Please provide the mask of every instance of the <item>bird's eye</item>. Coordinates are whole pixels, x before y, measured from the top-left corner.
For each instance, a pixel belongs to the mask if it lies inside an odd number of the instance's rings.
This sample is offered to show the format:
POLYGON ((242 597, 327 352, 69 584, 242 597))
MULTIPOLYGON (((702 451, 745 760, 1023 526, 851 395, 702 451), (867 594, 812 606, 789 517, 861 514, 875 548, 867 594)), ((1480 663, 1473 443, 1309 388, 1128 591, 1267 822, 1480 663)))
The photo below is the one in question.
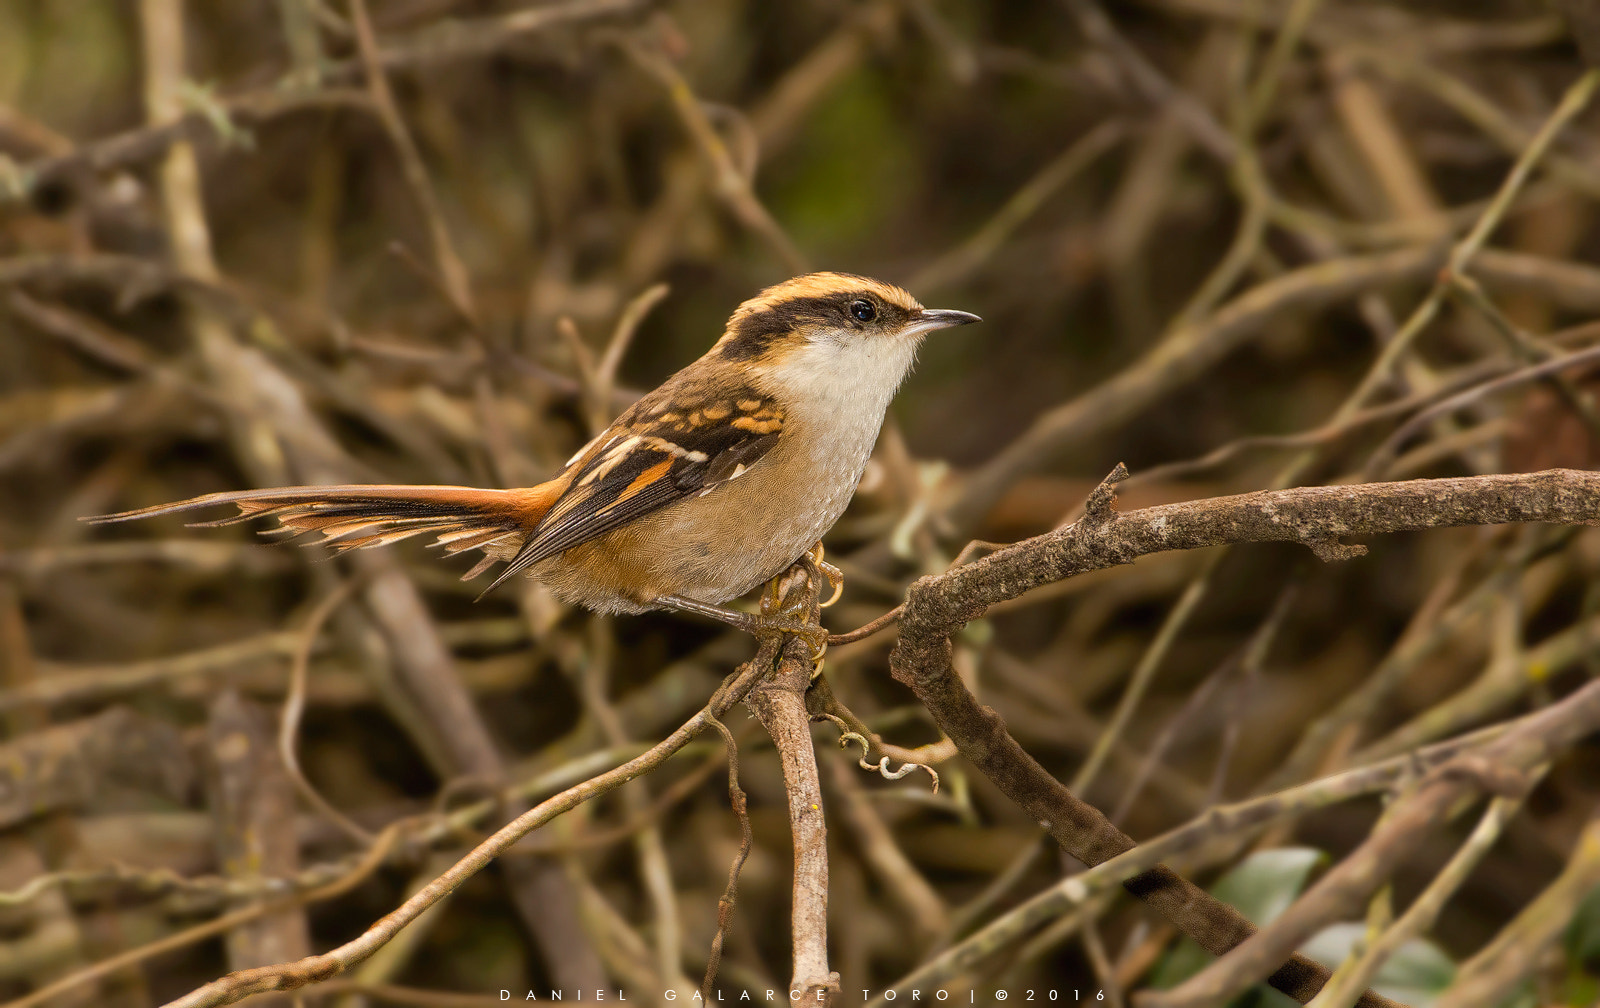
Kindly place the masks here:
POLYGON ((849 312, 855 319, 861 322, 870 322, 876 317, 876 310, 870 302, 865 300, 855 300, 849 306, 849 312))

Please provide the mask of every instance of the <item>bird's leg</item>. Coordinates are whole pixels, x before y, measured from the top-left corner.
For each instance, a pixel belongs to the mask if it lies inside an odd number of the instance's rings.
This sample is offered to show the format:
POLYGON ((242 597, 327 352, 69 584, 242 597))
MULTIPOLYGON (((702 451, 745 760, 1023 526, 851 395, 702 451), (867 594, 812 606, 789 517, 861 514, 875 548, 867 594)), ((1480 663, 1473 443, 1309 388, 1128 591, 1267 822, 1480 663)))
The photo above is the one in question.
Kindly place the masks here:
POLYGON ((827 648, 825 628, 783 615, 752 614, 675 595, 658 596, 652 603, 661 608, 703 616, 755 635, 773 632, 786 633, 800 638, 806 642, 815 662, 827 648))
MULTIPOLYGON (((774 632, 789 634, 805 641, 812 657, 814 670, 819 671, 827 646, 827 630, 815 623, 817 587, 825 576, 809 551, 794 565, 767 583, 763 589, 759 614, 747 613, 676 595, 659 596, 653 603, 659 607, 703 616, 719 621, 757 636, 774 632)), ((839 584, 829 576, 830 584, 839 584)))
POLYGON ((764 614, 778 613, 780 617, 786 617, 806 628, 805 639, 810 650, 812 663, 811 680, 821 674, 828 644, 826 631, 820 627, 820 616, 823 605, 820 601, 821 584, 826 577, 818 563, 823 545, 819 542, 785 572, 772 580, 763 596, 762 607, 764 614))

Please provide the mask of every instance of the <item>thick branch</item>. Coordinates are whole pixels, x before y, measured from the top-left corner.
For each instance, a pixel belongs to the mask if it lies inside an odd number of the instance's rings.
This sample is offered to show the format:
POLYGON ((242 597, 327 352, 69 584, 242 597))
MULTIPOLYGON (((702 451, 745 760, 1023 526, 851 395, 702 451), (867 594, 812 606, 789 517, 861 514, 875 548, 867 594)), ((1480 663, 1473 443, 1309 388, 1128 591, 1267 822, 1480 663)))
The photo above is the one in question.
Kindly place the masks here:
MULTIPOLYGON (((1094 808, 1076 798, 1018 745, 995 712, 981 706, 951 669, 951 635, 993 605, 1040 586, 1092 570, 1130 562, 1148 553, 1243 542, 1298 541, 1331 558, 1356 552, 1338 545, 1338 537, 1458 525, 1534 521, 1575 523, 1600 521, 1600 474, 1563 470, 1538 473, 1270 491, 1163 506, 1118 515, 1111 507, 1112 487, 1127 474, 1121 465, 1088 501, 1084 518, 1072 526, 1014 545, 969 565, 919 580, 908 592, 900 637, 890 661, 895 678, 911 686, 964 756, 1047 829, 1063 848, 1092 867, 1135 846, 1094 808)), ((1243 917, 1161 866, 1129 880, 1126 886, 1215 954, 1222 954, 1255 932, 1243 917)), ((1300 1000, 1308 1000, 1326 980, 1326 971, 1302 957, 1287 958, 1295 946, 1289 943, 1253 974, 1257 977, 1284 962, 1270 982, 1300 1000)), ((1368 993, 1362 1003, 1382 1002, 1368 993)))
MULTIPOLYGON (((1271 323, 1292 311, 1316 311, 1386 285, 1425 278, 1445 263, 1447 248, 1416 246, 1377 253, 1339 258, 1304 266, 1249 289, 1202 320, 1174 327, 1139 358, 1092 388, 1040 415, 1027 431, 973 473, 946 512, 957 529, 970 530, 978 524, 1016 479, 1049 463, 1065 445, 1082 444, 1141 415, 1173 389, 1197 377, 1239 347, 1270 330, 1271 323)), ((1492 287, 1528 291, 1575 311, 1593 311, 1600 302, 1600 271, 1591 266, 1502 250, 1483 250, 1473 259, 1472 274, 1492 287)))
POLYGON ((1160 506, 1119 514, 1110 510, 1054 532, 1027 540, 947 573, 922 578, 909 589, 893 666, 902 683, 926 671, 922 653, 994 604, 1017 597, 1034 588, 1097 569, 1127 563, 1151 553, 1236 543, 1282 541, 1305 543, 1326 559, 1353 554, 1338 545, 1337 538, 1455 526, 1532 522, 1600 524, 1600 473, 1571 470, 1551 470, 1543 472, 1264 491, 1160 506))

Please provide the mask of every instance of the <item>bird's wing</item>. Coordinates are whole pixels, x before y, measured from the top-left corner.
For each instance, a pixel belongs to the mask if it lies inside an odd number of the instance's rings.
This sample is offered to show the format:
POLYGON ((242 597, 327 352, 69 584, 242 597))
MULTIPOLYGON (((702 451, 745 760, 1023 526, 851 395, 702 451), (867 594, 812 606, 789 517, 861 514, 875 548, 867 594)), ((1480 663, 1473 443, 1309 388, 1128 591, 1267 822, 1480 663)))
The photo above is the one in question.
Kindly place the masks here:
POLYGON ((638 403, 579 455, 562 477, 566 487, 490 589, 528 567, 620 527, 644 515, 688 497, 709 492, 744 473, 778 443, 784 421, 783 411, 772 399, 750 389, 741 389, 730 395, 725 391, 667 386, 638 403))
POLYGON ((557 478, 536 487, 506 490, 445 486, 358 485, 293 487, 214 493, 183 501, 86 519, 94 523, 111 523, 233 504, 240 513, 220 520, 196 523, 197 527, 225 526, 260 517, 275 517, 284 531, 321 533, 321 542, 339 550, 383 545, 430 532, 449 554, 477 548, 485 555, 462 579, 474 578, 497 560, 511 561, 489 589, 526 567, 597 537, 647 513, 740 476, 776 444, 783 425, 783 412, 767 397, 747 388, 730 395, 678 381, 662 387, 636 404, 610 428, 579 451, 557 478))

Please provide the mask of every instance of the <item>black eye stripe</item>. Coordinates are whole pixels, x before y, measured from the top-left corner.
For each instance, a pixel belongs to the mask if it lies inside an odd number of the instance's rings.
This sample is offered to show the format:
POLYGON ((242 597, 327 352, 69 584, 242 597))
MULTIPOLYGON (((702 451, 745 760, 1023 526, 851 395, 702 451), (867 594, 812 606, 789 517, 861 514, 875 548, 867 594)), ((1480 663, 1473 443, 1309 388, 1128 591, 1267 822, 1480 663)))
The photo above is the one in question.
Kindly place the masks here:
POLYGON ((875 319, 889 325, 903 324, 909 317, 909 311, 881 300, 868 291, 860 290, 838 294, 789 298, 739 319, 732 327, 733 338, 722 348, 721 355, 728 360, 746 360, 758 357, 786 334, 801 326, 822 324, 836 326, 842 323, 861 322, 850 311, 855 302, 865 302, 873 307, 875 319))

